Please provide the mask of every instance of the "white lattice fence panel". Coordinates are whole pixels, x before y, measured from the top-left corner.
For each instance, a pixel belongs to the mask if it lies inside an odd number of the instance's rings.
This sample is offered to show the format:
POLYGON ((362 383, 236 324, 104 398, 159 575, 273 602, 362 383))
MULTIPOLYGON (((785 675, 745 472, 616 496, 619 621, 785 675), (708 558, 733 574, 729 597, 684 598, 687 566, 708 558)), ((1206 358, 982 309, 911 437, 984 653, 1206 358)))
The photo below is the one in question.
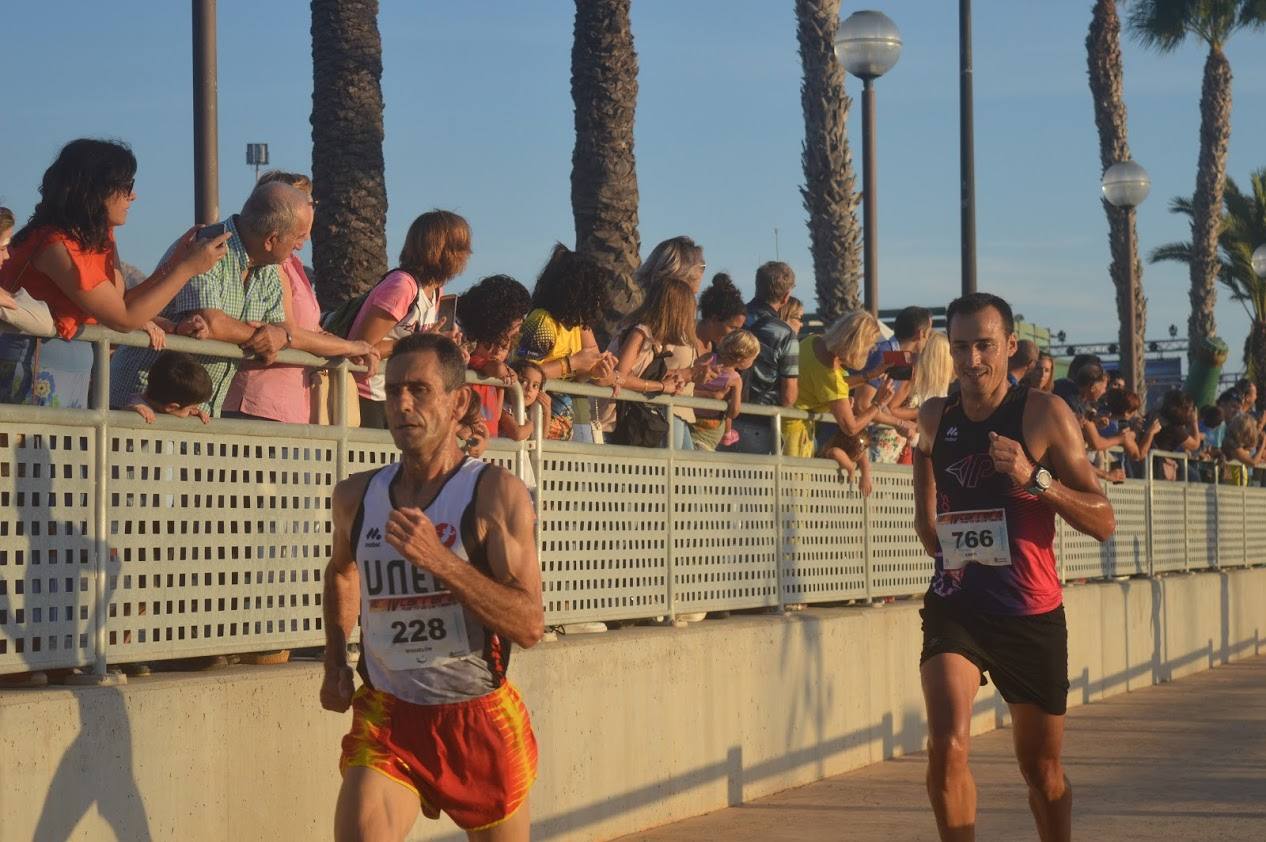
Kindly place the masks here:
POLYGON ((1106 560, 1108 548, 1093 538, 1075 530, 1057 515, 1056 522, 1058 536, 1057 559, 1062 568, 1062 574, 1065 581, 1075 581, 1101 578, 1111 574, 1111 564, 1106 560))
POLYGON ((1103 546, 1105 572, 1109 575, 1121 576, 1144 575, 1148 574, 1147 495, 1147 483, 1143 480, 1128 480, 1120 484, 1110 484, 1107 488, 1107 496, 1112 504, 1116 520, 1116 532, 1103 546))
POLYGON ((542 575, 547 623, 653 617, 667 614, 668 478, 666 461, 648 450, 647 456, 630 455, 628 450, 601 445, 552 453, 547 442, 538 483, 542 575))
MULTIPOLYGON (((1186 483, 1188 500, 1187 517, 1189 569, 1201 569, 1217 566, 1218 519, 1216 486, 1203 484, 1186 483)), ((1243 533, 1237 531, 1236 537, 1243 533)))
POLYGON ((346 471, 348 475, 381 468, 398 460, 400 454, 394 443, 386 432, 371 434, 372 438, 361 430, 355 439, 348 441, 346 451, 346 471))
POLYGON ((1216 487, 1217 536, 1217 559, 1219 567, 1242 567, 1245 563, 1245 488, 1236 486, 1220 485, 1216 487))
POLYGON ((1246 564, 1266 564, 1266 488, 1249 487, 1245 489, 1246 560, 1246 564))
POLYGON ((29 432, 31 425, 0 424, 0 674, 85 665, 94 660, 92 608, 96 591, 95 579, 96 545, 92 478, 95 456, 95 432, 90 428, 43 425, 38 433, 29 432))
POLYGON ((783 584, 783 601, 789 603, 823 602, 866 598, 864 520, 864 502, 862 496, 845 482, 835 465, 821 460, 789 460, 781 468, 781 504, 783 584))
POLYGON ((110 659, 117 662, 209 654, 258 651, 322 643, 321 577, 331 552, 330 494, 338 476, 334 441, 147 430, 111 432, 109 496, 110 561, 107 568, 108 640, 110 659))
POLYGON ((867 502, 870 524, 871 586, 872 596, 900 596, 921 594, 926 591, 934 570, 934 560, 926 554, 914 529, 914 513, 912 469, 904 466, 875 465, 873 469, 873 492, 867 502))
POLYGON ((1153 573, 1180 571, 1186 568, 1186 544, 1185 483, 1154 479, 1152 489, 1152 512, 1151 516, 1153 567, 1153 573))
POLYGON ((673 491, 673 613, 772 606, 778 604, 777 569, 780 540, 777 531, 776 467, 773 463, 736 465, 713 460, 691 460, 683 455, 674 462, 673 491))

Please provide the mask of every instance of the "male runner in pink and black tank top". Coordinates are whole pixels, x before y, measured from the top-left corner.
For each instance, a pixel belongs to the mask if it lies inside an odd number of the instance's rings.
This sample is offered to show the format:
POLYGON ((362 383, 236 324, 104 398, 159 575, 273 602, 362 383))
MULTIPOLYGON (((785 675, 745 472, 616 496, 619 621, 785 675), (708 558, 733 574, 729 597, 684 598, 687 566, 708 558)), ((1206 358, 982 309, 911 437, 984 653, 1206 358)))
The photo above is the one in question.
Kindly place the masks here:
POLYGON ((1076 529, 1103 541, 1115 530, 1114 514, 1088 463, 1076 418, 1060 398, 1008 382, 1008 361, 1017 348, 1010 305, 996 296, 979 293, 958 298, 946 310, 951 352, 960 389, 957 394, 924 402, 919 415, 920 436, 914 462, 916 528, 925 550, 937 560, 922 612, 924 637, 920 668, 929 722, 928 791, 942 840, 970 840, 975 838, 976 791, 967 761, 973 700, 987 673, 1011 709, 1019 766, 1028 785, 1030 805, 1042 840, 1066 840, 1071 838, 1072 793, 1060 761, 1067 690, 1067 632, 1053 546, 1056 514, 1076 529))

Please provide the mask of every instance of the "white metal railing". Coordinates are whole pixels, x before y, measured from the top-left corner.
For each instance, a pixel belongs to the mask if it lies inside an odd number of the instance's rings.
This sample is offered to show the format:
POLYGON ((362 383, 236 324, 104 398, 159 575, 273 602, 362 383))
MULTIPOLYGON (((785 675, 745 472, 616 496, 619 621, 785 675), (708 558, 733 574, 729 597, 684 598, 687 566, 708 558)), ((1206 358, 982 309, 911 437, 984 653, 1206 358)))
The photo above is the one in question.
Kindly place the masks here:
MULTIPOLYGON (((322 644, 321 581, 330 553, 329 495, 339 478, 395 461, 397 452, 386 431, 217 419, 210 424, 161 416, 150 426, 132 412, 109 412, 100 401, 89 411, 0 406, 0 673, 84 665, 103 677, 107 664, 322 644)), ((549 624, 680 615, 692 612, 911 596, 924 592, 933 567, 914 534, 909 467, 875 465, 873 494, 866 499, 842 481, 833 461, 768 455, 741 455, 544 440, 538 423, 536 437, 523 443, 493 439, 484 458, 514 470, 535 488, 546 616, 549 624)), ((1105 488, 1117 511, 1118 533, 1103 546, 1060 523, 1057 548, 1062 578, 1070 580, 1266 563, 1266 520, 1250 516, 1266 509, 1266 489, 1163 481, 1150 476, 1105 488)), ((145 344, 144 334, 119 335, 97 328, 84 332, 98 346, 95 399, 108 396, 108 344, 145 344)), ((551 380, 548 389, 581 397, 610 397, 610 389, 551 380)), ((801 411, 745 406, 745 414, 767 417, 776 434, 784 417, 807 417, 801 411)), ((651 403, 721 409, 721 401, 656 397, 651 403)), ((241 355, 183 338, 171 346, 203 354, 241 355)), ((323 367, 347 364, 288 352, 280 361, 323 367)), ((646 401, 642 395, 621 392, 621 400, 646 401)))

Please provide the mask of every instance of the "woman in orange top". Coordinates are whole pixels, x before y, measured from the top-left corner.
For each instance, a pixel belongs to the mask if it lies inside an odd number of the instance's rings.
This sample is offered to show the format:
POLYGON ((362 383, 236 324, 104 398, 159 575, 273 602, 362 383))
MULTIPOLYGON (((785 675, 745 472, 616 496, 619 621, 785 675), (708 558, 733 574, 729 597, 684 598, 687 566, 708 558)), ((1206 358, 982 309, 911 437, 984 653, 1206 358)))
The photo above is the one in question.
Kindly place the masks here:
POLYGON ((133 200, 136 160, 128 147, 116 142, 82 139, 68 143, 42 177, 41 198, 27 224, 13 237, 9 258, 0 269, 0 288, 12 293, 21 288, 48 305, 59 337, 37 340, 11 335, 0 337, 0 401, 69 408, 87 407, 93 356, 91 344, 71 341, 83 325, 99 323, 116 331, 148 330, 156 347, 161 347, 163 328, 152 321, 190 278, 211 268, 226 252, 227 234, 198 241, 192 228, 173 247, 170 256, 146 281, 129 290, 125 288, 113 228, 125 224, 133 200))

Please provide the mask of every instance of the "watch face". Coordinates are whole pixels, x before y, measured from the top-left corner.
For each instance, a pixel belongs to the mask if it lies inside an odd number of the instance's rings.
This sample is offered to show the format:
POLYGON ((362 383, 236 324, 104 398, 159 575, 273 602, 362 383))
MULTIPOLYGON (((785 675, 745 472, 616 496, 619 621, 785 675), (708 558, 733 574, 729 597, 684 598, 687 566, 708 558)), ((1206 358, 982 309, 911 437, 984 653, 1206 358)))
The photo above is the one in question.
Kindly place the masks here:
POLYGON ((1052 476, 1048 470, 1044 468, 1039 468, 1035 476, 1035 484, 1044 490, 1049 488, 1052 482, 1052 476))

